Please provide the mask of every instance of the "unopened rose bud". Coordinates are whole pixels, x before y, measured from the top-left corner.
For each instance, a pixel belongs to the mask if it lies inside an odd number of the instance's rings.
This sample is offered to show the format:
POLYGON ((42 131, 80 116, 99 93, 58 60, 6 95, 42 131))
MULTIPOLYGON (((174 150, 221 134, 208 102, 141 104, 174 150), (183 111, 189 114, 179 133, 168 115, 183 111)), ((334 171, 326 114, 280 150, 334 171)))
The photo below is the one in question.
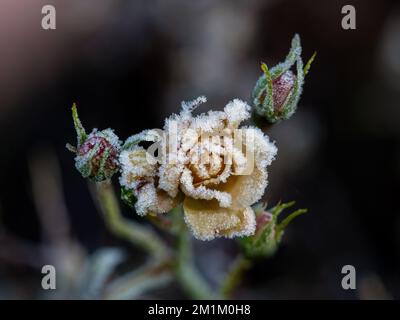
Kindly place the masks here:
POLYGON ((256 113, 271 123, 290 118, 294 114, 301 95, 305 76, 308 72, 312 62, 316 56, 315 52, 304 68, 301 56, 301 46, 299 36, 296 34, 293 39, 291 49, 285 61, 269 69, 265 63, 260 64, 263 74, 257 82, 252 94, 252 98, 256 113), (289 70, 296 64, 296 74, 289 70))
POLYGON ((238 240, 246 256, 251 258, 272 256, 278 248, 282 238, 285 229, 290 222, 297 216, 306 212, 308 210, 300 209, 292 213, 280 222, 277 221, 279 214, 285 209, 294 205, 294 202, 290 202, 283 204, 279 204, 267 211, 265 209, 265 205, 261 205, 259 204, 253 207, 256 214, 256 231, 254 235, 242 238, 238 240))
POLYGON ((260 214, 256 216, 256 229, 255 234, 258 234, 264 230, 267 226, 273 219, 273 217, 271 213, 265 211, 260 214))
POLYGON ((87 177, 96 181, 102 181, 110 178, 118 171, 119 167, 118 157, 119 155, 119 145, 118 138, 110 128, 102 131, 98 131, 94 130, 77 150, 77 155, 75 159, 75 163, 76 167, 83 177, 87 177))
POLYGON ((120 151, 120 142, 118 138, 115 134, 112 129, 107 129, 100 131, 94 130, 88 136, 79 119, 75 104, 72 109, 75 128, 78 136, 77 148, 67 145, 68 149, 76 153, 75 162, 75 166, 84 178, 89 178, 95 181, 101 181, 109 179, 119 170, 119 163, 118 159, 120 151))

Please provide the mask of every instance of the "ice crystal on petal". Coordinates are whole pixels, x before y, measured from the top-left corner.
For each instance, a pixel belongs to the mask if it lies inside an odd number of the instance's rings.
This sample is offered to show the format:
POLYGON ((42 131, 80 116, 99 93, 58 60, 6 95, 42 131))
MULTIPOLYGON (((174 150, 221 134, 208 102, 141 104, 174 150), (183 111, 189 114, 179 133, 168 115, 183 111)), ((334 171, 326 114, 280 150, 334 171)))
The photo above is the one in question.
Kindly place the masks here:
POLYGON ((226 114, 227 119, 231 125, 235 127, 237 126, 243 121, 249 118, 250 118, 250 106, 246 103, 238 99, 234 99, 234 100, 228 103, 225 108, 224 111, 226 114))
POLYGON ((226 192, 220 192, 220 191, 207 188, 203 185, 200 185, 196 188, 193 183, 193 178, 190 169, 185 169, 182 174, 180 180, 181 184, 181 188, 185 195, 195 199, 211 200, 214 199, 218 200, 220 207, 228 207, 232 204, 232 199, 230 194, 226 192))
POLYGON ((182 101, 181 105, 182 109, 181 115, 187 115, 190 117, 192 112, 198 106, 203 103, 205 103, 207 102, 207 98, 204 96, 199 96, 199 97, 193 100, 189 101, 182 101))
POLYGON ((235 237, 249 236, 255 233, 256 223, 255 215, 252 209, 249 207, 238 209, 226 209, 212 208, 211 210, 207 208, 200 209, 192 207, 189 201, 185 200, 184 204, 185 210, 185 221, 191 230, 193 234, 197 239, 205 241, 212 240, 218 237, 234 238, 235 237))

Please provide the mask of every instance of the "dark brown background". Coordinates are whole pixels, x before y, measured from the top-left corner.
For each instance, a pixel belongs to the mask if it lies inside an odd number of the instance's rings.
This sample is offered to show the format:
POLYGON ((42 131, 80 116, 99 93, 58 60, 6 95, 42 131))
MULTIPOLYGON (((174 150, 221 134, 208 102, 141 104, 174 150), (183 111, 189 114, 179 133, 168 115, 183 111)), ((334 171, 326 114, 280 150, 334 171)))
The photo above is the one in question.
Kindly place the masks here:
MULTIPOLYGON (((94 206, 84 181, 74 169, 72 156, 63 146, 75 139, 70 113, 71 104, 76 101, 85 127, 114 128, 122 139, 145 128, 161 127, 166 116, 179 110, 180 102, 205 94, 210 102, 200 110, 221 109, 230 100, 237 97, 248 101, 252 88, 260 73, 259 62, 264 61, 271 65, 285 59, 293 33, 298 32, 302 39, 304 60, 316 50, 318 55, 307 78, 298 112, 292 119, 273 128, 269 133, 279 147, 278 157, 270 169, 270 183, 264 198, 269 202, 296 200, 298 206, 309 208, 309 213, 291 224, 280 250, 274 258, 256 263, 237 293, 237 298, 320 298, 347 299, 400 297, 400 220, 398 204, 400 178, 400 6, 394 1, 264 1, 260 0, 240 1, 113 1, 109 0, 73 1, 19 1, 5 0, 0 3, 0 214, 1 221, 0 252, 0 298, 40 298, 40 265, 47 261, 41 249, 47 242, 36 193, 57 198, 47 212, 64 212, 68 218, 70 230, 62 230, 68 223, 56 218, 47 229, 72 235, 88 253, 103 246, 125 246, 135 261, 143 256, 108 233, 94 206), (40 26, 42 4, 54 3, 57 10, 57 30, 45 31, 40 26), (345 263, 356 266, 358 291, 344 291, 340 285, 342 267, 345 263), (341 7, 345 4, 355 5, 357 12, 357 30, 341 30, 341 7), (60 174, 57 187, 63 187, 57 195, 48 180, 58 169, 60 174)), ((227 239, 204 243, 196 242, 198 264, 212 283, 216 283, 236 252, 235 244, 227 239)), ((149 297, 183 297, 181 290, 173 285, 149 297)), ((138 219, 135 215, 125 208, 127 216, 138 219)))

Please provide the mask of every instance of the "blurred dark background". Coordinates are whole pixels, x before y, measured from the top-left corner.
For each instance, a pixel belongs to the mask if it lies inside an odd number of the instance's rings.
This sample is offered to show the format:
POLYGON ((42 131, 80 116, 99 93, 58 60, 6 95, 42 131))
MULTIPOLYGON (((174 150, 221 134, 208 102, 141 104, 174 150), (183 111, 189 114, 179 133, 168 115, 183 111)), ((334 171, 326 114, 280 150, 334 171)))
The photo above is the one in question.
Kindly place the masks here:
MULTIPOLYGON (((161 128, 165 117, 179 110, 181 101, 206 94, 209 102, 199 110, 222 109, 227 102, 236 97, 247 101, 260 72, 260 60, 272 66, 285 58, 294 32, 300 34, 303 47, 303 60, 307 60, 315 50, 319 53, 307 78, 298 111, 293 118, 272 128, 268 133, 278 143, 278 159, 270 166, 270 182, 264 199, 272 205, 278 201, 297 200, 296 206, 309 208, 309 212, 293 223, 287 231, 284 243, 274 258, 257 262, 246 276, 235 297, 262 299, 379 299, 400 297, 400 219, 397 196, 400 189, 400 6, 396 1, 370 0, 335 1, 287 0, 213 1, 209 0, 131 1, 94 0, 80 1, 22 1, 2 0, 0 6, 0 280, 0 298, 38 298, 41 277, 40 268, 47 260, 41 249, 49 238, 71 237, 79 246, 75 258, 105 246, 124 246, 139 260, 141 254, 108 232, 92 201, 85 182, 74 168, 73 155, 65 149, 65 142, 76 142, 70 111, 72 103, 77 103, 82 121, 87 129, 113 127, 122 139, 147 128, 161 128), (41 30, 41 9, 44 4, 53 4, 57 11, 57 30, 41 30), (357 30, 342 30, 341 7, 351 3, 356 9, 357 30), (347 264, 354 265, 357 271, 357 290, 343 290, 341 268, 347 264)), ((198 265, 212 282, 217 282, 238 249, 230 239, 195 243, 198 265)), ((172 285, 154 295, 158 297, 180 298, 184 296, 179 286, 172 285)), ((64 258, 73 264, 70 249, 66 249, 64 258)), ((139 220, 135 214, 124 208, 127 217, 139 220)))

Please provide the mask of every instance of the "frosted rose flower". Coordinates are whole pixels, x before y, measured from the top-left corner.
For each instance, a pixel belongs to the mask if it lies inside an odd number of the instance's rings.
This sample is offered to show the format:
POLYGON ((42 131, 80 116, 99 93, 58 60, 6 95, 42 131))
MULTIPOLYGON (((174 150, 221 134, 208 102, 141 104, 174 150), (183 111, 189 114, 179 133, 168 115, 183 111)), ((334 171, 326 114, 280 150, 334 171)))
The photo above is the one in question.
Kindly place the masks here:
POLYGON ((203 240, 209 240, 219 237, 247 236, 254 234, 256 225, 255 214, 251 206, 263 196, 267 183, 267 167, 275 157, 277 149, 259 129, 254 127, 239 128, 240 123, 250 117, 250 107, 244 102, 236 99, 227 104, 224 111, 213 111, 193 117, 192 112, 198 104, 207 101, 203 96, 192 102, 182 104, 182 112, 165 119, 164 131, 158 130, 147 130, 128 139, 120 156, 121 170, 120 184, 132 191, 137 199, 134 207, 139 215, 166 213, 183 201, 184 219, 196 238, 203 240), (137 144, 142 141, 151 141, 156 143, 147 150, 137 144), (148 154, 154 153, 154 146, 158 151, 157 157, 153 158, 148 154))

